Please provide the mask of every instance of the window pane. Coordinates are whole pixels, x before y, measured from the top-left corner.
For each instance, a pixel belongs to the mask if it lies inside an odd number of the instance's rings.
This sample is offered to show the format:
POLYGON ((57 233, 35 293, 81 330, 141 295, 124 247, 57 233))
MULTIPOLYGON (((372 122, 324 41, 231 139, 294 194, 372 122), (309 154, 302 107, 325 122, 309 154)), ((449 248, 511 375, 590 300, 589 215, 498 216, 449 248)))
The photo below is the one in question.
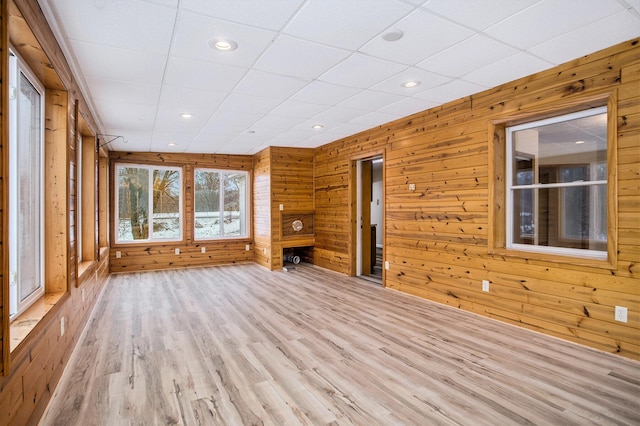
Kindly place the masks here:
POLYGON ((244 236, 246 224, 245 204, 246 196, 246 174, 231 174, 225 175, 224 210, 224 236, 244 236))
POLYGON ((513 169, 513 185, 519 185, 516 174, 525 166, 528 158, 531 162, 530 166, 538 178, 532 183, 551 183, 585 181, 601 179, 606 179, 607 143, 606 112, 591 116, 518 130, 513 133, 513 150, 515 157, 516 165, 513 169), (558 167, 567 166, 574 164, 585 166, 593 165, 594 172, 597 164, 597 173, 584 173, 580 170, 574 170, 566 169, 565 173, 558 173, 558 167))
POLYGON ((514 193, 513 226, 514 224, 513 235, 514 243, 525 244, 534 244, 535 240, 535 227, 534 194, 534 190, 530 189, 515 190, 514 193))
POLYGON ((118 175, 118 228, 119 236, 118 240, 123 241, 145 240, 149 238, 148 221, 149 191, 149 170, 144 168, 130 167, 120 167, 118 175))
POLYGON ((507 185, 510 196, 508 216, 510 225, 508 246, 514 244, 565 249, 568 254, 577 255, 576 249, 600 252, 607 252, 607 117, 606 107, 595 109, 516 126, 507 130, 510 176, 507 185))
POLYGON ((180 174, 178 170, 153 170, 153 239, 175 239, 180 238, 181 234, 180 229, 180 193, 181 189, 180 174))
POLYGON ((17 170, 18 188, 18 218, 18 275, 20 282, 20 301, 24 301, 27 297, 40 288, 40 235, 40 202, 41 198, 40 189, 41 105, 41 95, 24 75, 20 74, 20 84, 17 131, 18 136, 17 155, 19 166, 17 170))
POLYGON ((220 199, 220 175, 218 172, 206 171, 196 171, 195 176, 195 239, 206 239, 217 238, 221 236, 220 199))

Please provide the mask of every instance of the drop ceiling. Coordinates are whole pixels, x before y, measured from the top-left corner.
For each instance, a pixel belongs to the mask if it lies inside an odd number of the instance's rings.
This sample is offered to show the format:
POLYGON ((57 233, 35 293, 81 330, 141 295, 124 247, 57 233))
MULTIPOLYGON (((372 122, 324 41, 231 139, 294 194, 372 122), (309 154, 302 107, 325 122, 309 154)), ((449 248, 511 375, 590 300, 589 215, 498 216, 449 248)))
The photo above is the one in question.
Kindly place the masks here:
POLYGON ((268 146, 316 147, 397 119, 526 76, 607 47, 640 36, 640 0, 143 0, 38 0, 75 73, 103 133, 122 136, 109 144, 109 149, 130 151, 253 154, 268 146), (221 51, 210 47, 217 38, 226 38, 238 44, 234 51, 221 51), (414 87, 402 86, 409 81, 420 82, 414 87))

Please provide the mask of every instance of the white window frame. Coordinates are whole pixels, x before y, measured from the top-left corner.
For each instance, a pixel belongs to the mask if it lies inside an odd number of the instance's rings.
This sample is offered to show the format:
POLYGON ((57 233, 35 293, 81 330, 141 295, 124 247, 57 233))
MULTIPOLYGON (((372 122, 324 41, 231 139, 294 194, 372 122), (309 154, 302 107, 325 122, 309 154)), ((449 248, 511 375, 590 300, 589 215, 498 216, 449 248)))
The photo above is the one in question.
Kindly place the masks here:
POLYGON ((9 204, 8 208, 9 224, 9 255, 10 277, 9 302, 9 314, 10 322, 14 320, 30 306, 44 295, 45 291, 44 278, 44 179, 44 152, 45 112, 45 88, 34 73, 30 70, 26 63, 13 48, 10 48, 9 63, 9 80, 10 84, 9 107, 9 187, 9 204), (18 99, 20 78, 21 73, 40 95, 40 116, 39 141, 36 170, 33 171, 38 187, 36 191, 40 194, 39 198, 32 201, 39 217, 39 228, 34 233, 39 250, 36 256, 36 265, 32 265, 37 274, 36 281, 40 283, 33 292, 23 300, 19 300, 21 280, 19 269, 18 248, 25 236, 19 235, 18 224, 19 208, 18 197, 19 187, 18 170, 20 163, 17 152, 18 135, 17 122, 20 113, 18 99))
MULTIPOLYGON (((534 180, 534 184, 526 185, 513 185, 514 152, 513 147, 513 134, 518 131, 587 117, 600 114, 607 113, 607 107, 604 106, 526 123, 506 128, 506 226, 506 248, 519 251, 586 258, 601 260, 606 260, 608 255, 607 250, 595 250, 533 245, 514 243, 514 228, 513 216, 514 202, 514 191, 520 189, 538 189, 580 187, 594 187, 605 184, 609 190, 608 180, 598 180, 594 181, 541 184, 534 180)), ((537 203, 534 196, 534 212, 537 203)), ((536 227, 536 236, 540 227, 536 227)), ((593 203, 590 212, 593 214, 593 203)), ((564 209, 561 214, 564 216, 564 209)))
POLYGON ((115 236, 116 244, 134 244, 154 242, 165 242, 182 241, 184 233, 184 219, 183 196, 184 198, 183 176, 184 172, 182 167, 178 167, 154 165, 148 165, 128 163, 116 163, 115 168, 114 184, 115 190, 115 201, 114 222, 115 236), (119 184, 119 170, 122 168, 134 168, 147 169, 149 172, 149 195, 148 206, 149 236, 147 239, 130 240, 120 240, 119 235, 119 223, 120 219, 119 214, 120 189, 119 184), (178 184, 180 189, 179 196, 179 236, 175 238, 158 238, 153 236, 153 170, 169 170, 178 171, 179 175, 179 182, 178 184))
POLYGON ((209 168, 195 168, 193 177, 194 179, 193 191, 194 197, 193 211, 194 217, 193 224, 194 240, 199 241, 238 239, 245 239, 249 237, 250 221, 250 201, 249 197, 250 191, 250 177, 248 171, 236 170, 229 170, 209 168), (205 238, 196 236, 196 216, 197 212, 196 199, 196 194, 195 175, 199 172, 218 173, 220 176, 220 182, 219 211, 224 213, 224 185, 221 184, 224 180, 224 175, 231 175, 240 174, 245 176, 246 186, 245 185, 244 203, 245 231, 240 235, 224 235, 224 221, 219 221, 220 231, 220 236, 216 237, 209 237, 205 238))

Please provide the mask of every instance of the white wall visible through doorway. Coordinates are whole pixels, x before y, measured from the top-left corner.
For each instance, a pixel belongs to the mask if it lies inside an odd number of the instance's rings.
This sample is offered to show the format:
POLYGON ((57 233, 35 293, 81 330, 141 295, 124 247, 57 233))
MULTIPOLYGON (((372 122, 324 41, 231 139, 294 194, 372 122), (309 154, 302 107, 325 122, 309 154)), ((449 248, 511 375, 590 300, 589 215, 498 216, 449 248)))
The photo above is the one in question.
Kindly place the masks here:
POLYGON ((376 248, 382 248, 383 244, 383 204, 384 206, 383 194, 382 169, 383 165, 382 158, 372 160, 372 191, 371 214, 371 224, 376 224, 376 248))

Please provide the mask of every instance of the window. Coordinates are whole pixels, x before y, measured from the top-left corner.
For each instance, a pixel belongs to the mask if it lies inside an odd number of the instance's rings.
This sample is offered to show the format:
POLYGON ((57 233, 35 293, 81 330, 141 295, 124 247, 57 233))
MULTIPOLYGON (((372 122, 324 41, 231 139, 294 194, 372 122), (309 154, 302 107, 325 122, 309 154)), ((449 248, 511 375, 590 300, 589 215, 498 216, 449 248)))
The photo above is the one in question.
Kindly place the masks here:
POLYGON ((507 248, 546 253, 607 259, 607 107, 600 107, 566 115, 506 128, 507 162, 507 184, 506 191, 507 203, 506 224, 507 248))
POLYGON ((43 203, 44 107, 44 88, 18 56, 10 51, 9 64, 10 95, 9 104, 9 219, 10 310, 10 318, 14 318, 44 294, 43 233, 44 226, 43 203))
POLYGON ((117 182, 116 189, 116 243, 155 241, 174 241, 182 239, 182 193, 181 168, 117 164, 116 169, 117 182))
POLYGON ((248 173, 240 171, 220 171, 208 169, 195 169, 195 215, 194 224, 195 228, 194 235, 196 240, 227 238, 240 238, 248 236, 247 218, 248 214, 248 173))

